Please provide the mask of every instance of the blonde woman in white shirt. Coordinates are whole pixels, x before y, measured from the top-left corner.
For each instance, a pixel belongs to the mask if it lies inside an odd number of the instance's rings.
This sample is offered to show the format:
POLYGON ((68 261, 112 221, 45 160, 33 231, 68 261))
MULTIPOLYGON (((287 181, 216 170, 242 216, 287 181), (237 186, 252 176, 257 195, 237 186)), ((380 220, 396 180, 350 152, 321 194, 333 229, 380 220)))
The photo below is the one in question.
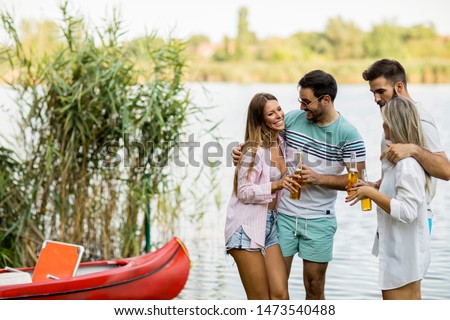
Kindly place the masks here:
MULTIPOLYGON (((353 205, 363 198, 371 198, 377 205, 377 219, 378 225, 372 254, 379 257, 379 273, 378 282, 384 300, 403 299, 421 299, 421 281, 424 277, 430 263, 430 235, 428 225, 426 195, 430 187, 430 177, 412 156, 399 161, 395 165, 387 160, 382 160, 382 180, 379 190, 359 182, 352 195, 347 196, 346 201, 353 205)), ((419 114, 413 102, 405 98, 398 96, 391 100, 382 108, 383 126, 386 138, 394 143, 413 143, 426 149, 426 144, 423 136, 419 114)))

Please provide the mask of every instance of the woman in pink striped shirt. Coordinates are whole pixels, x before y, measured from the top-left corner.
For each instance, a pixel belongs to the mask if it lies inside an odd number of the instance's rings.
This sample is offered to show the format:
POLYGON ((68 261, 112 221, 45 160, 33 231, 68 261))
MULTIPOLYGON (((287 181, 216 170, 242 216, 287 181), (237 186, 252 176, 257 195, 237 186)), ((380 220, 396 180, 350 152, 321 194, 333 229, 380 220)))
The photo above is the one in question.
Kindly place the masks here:
POLYGON ((280 249, 275 223, 277 216, 278 191, 284 188, 294 192, 292 175, 286 175, 285 144, 279 134, 284 128, 284 113, 275 96, 267 93, 258 93, 252 99, 248 108, 245 136, 245 141, 242 147, 242 156, 236 167, 233 192, 228 206, 225 230, 226 251, 234 258, 248 299, 289 299, 288 288, 288 276, 285 262, 280 249))

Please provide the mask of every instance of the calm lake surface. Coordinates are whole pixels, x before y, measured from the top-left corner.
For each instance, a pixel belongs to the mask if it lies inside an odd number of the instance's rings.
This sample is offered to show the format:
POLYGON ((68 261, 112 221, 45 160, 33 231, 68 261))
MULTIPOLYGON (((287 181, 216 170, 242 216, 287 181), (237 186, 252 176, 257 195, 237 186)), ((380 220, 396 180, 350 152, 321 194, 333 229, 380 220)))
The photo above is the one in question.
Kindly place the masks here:
MULTIPOLYGON (((296 84, 255 84, 247 85, 228 83, 205 83, 201 85, 191 84, 193 98, 200 107, 215 107, 210 109, 205 108, 206 116, 213 121, 221 121, 217 134, 223 138, 218 159, 223 164, 215 169, 221 181, 219 189, 222 195, 220 209, 212 205, 201 223, 196 225, 181 220, 177 236, 184 241, 189 251, 192 262, 192 269, 186 286, 177 299, 201 300, 246 299, 245 293, 241 284, 236 266, 224 253, 223 229, 225 220, 226 206, 230 196, 234 169, 229 158, 230 145, 243 139, 247 106, 254 93, 265 91, 274 94, 278 99, 285 112, 298 108, 296 84)), ((328 268, 325 294, 327 299, 381 299, 377 285, 378 260, 371 253, 376 224, 376 206, 369 212, 363 213, 358 205, 351 208, 344 202, 344 192, 339 192, 336 205, 338 228, 335 238, 334 257, 328 268)), ((367 167, 369 179, 373 181, 379 178, 381 170, 379 159, 380 140, 382 129, 379 108, 374 102, 367 84, 359 85, 340 85, 338 95, 335 101, 336 109, 357 127, 365 141, 367 150, 367 167)), ((450 299, 450 214, 448 210, 450 206, 450 182, 439 181, 437 193, 432 205, 435 215, 432 236, 432 261, 427 274, 422 283, 422 295, 424 299, 450 299)), ((441 142, 446 152, 450 155, 450 85, 409 85, 409 91, 413 97, 432 113, 440 131, 441 142)), ((289 285, 291 299, 304 299, 301 259, 295 257, 293 264, 289 285)), ((10 134, 14 129, 11 121, 6 115, 11 115, 11 108, 7 107, 0 111, 0 133, 10 134)), ((0 87, 0 104, 4 105, 7 95, 4 88, 0 87)), ((201 147, 208 142, 201 140, 201 147)))

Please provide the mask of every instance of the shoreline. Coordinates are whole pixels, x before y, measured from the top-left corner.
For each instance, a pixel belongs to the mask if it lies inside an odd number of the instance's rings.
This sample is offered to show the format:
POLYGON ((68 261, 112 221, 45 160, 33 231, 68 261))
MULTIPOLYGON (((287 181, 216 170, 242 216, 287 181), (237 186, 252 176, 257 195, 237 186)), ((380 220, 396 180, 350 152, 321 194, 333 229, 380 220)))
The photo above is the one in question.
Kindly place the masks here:
MULTIPOLYGON (((369 60, 327 61, 284 62, 243 61, 235 62, 190 61, 186 73, 188 81, 213 82, 232 82, 241 84, 256 83, 297 83, 301 75, 315 69, 321 69, 332 74, 336 79, 339 84, 361 84, 365 83, 362 77, 362 72, 378 59, 371 59, 369 60)), ((415 84, 450 84, 450 59, 422 59, 418 60, 406 60, 401 62, 408 71, 408 83, 415 84)))
MULTIPOLYGON (((237 61, 215 62, 207 60, 190 59, 186 66, 184 82, 215 82, 244 84, 257 83, 289 84, 296 83, 302 75, 312 70, 321 69, 332 74, 339 84, 366 84, 362 77, 362 72, 373 63, 376 59, 329 61, 318 60, 293 62, 247 61, 237 61)), ((401 60, 402 63, 408 71, 408 84, 450 84, 450 59, 434 58, 424 59, 401 60)), ((0 65, 0 71, 3 75, 0 79, 0 84, 6 84, 18 78, 19 74, 18 70, 12 70, 4 65, 0 65)), ((136 64, 146 75, 152 71, 151 66, 141 62, 136 64)))

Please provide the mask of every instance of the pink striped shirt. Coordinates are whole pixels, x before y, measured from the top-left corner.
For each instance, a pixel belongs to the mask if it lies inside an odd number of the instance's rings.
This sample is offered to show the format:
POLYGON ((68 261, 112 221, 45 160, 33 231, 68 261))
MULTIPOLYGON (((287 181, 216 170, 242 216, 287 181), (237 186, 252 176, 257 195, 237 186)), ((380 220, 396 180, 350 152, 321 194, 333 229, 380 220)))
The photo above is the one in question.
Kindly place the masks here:
MULTIPOLYGON (((228 204, 225 228, 225 243, 229 240, 232 235, 242 226, 245 233, 249 236, 252 241, 252 246, 263 248, 265 247, 265 234, 268 205, 277 195, 277 192, 271 193, 270 170, 270 149, 259 147, 256 154, 254 166, 249 177, 247 178, 249 166, 252 159, 252 152, 248 151, 243 157, 238 169, 238 183, 236 195, 233 193, 228 204)), ((284 146, 284 142, 279 137, 280 146, 284 146)))

